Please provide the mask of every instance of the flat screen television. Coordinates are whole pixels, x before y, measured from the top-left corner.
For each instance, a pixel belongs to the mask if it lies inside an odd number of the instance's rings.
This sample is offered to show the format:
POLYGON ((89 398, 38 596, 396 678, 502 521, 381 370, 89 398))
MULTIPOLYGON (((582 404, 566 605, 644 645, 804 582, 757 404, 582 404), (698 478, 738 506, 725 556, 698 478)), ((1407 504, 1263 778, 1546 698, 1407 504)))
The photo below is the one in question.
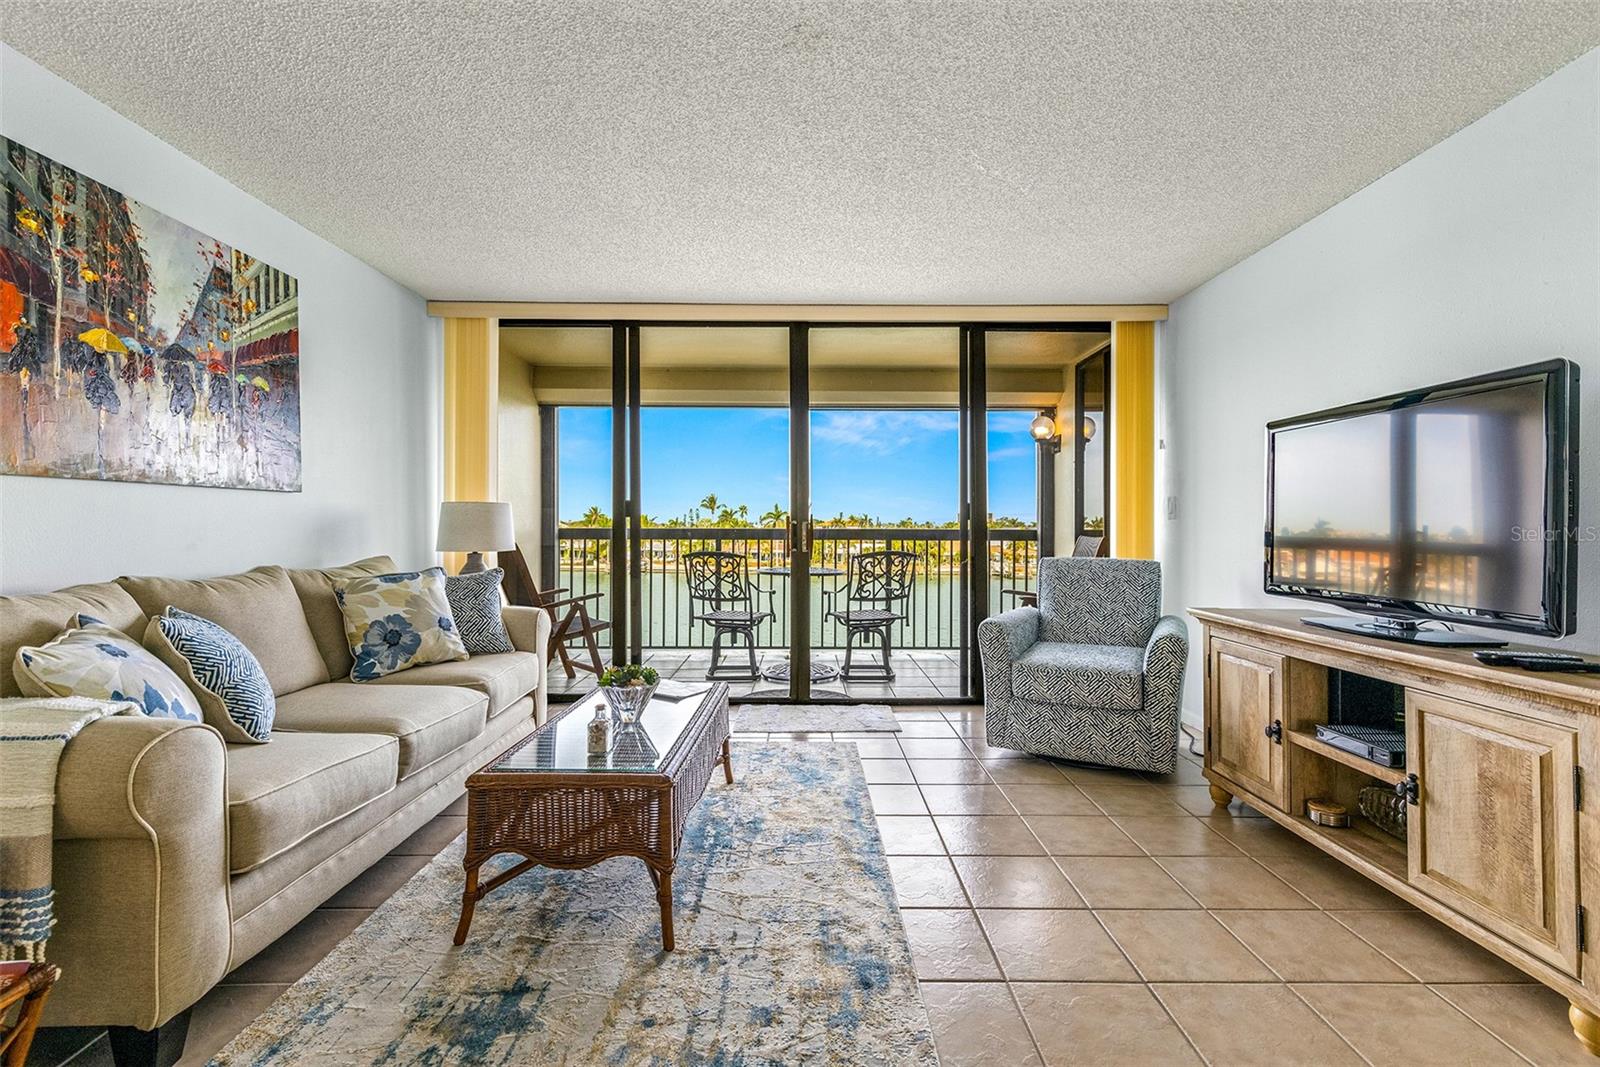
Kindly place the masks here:
POLYGON ((1305 620, 1340 629, 1431 644, 1490 645, 1503 643, 1421 623, 1436 620, 1551 636, 1568 635, 1576 626, 1578 399, 1579 368, 1567 360, 1554 360, 1272 422, 1267 426, 1266 592, 1311 599, 1371 612, 1375 619, 1322 616, 1305 620))

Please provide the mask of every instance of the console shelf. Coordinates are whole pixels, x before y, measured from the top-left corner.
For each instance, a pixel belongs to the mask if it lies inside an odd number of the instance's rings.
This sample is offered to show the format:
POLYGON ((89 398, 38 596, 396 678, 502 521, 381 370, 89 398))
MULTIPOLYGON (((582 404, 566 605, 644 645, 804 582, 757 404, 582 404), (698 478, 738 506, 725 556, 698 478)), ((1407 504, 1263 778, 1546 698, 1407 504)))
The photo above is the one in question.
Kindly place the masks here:
POLYGON ((1404 880, 1407 876, 1408 858, 1405 843, 1386 834, 1362 816, 1352 812, 1350 826, 1346 828, 1325 827, 1314 823, 1304 816, 1290 816, 1306 832, 1302 834, 1326 842, 1325 851, 1341 851, 1351 853, 1383 869, 1395 877, 1404 880))
POLYGON ((1373 762, 1318 739, 1313 730, 1295 729, 1287 732, 1288 740, 1293 744, 1392 785, 1406 781, 1407 772, 1405 768, 1391 768, 1373 762))

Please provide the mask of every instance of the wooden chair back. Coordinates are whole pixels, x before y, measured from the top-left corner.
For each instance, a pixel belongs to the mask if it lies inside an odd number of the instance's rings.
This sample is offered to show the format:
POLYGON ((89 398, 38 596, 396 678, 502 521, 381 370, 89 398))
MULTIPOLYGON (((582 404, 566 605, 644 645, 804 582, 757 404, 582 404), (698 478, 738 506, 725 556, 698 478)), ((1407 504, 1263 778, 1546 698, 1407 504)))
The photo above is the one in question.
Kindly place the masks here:
POLYGON ((1102 555, 1105 544, 1105 537, 1101 535, 1079 535, 1075 541, 1072 556, 1080 558, 1094 558, 1102 555))

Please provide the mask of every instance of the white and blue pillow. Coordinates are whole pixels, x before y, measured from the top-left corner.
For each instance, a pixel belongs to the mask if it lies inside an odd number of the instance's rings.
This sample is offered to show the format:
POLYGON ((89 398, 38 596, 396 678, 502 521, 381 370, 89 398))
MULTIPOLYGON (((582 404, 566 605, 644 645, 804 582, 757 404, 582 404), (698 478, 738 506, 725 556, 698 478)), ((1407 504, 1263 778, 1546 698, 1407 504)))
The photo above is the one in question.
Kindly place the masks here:
POLYGON ((334 591, 344 617, 346 636, 354 660, 351 675, 352 681, 367 681, 424 664, 468 659, 469 654, 456 625, 446 593, 445 573, 439 566, 420 571, 333 579, 334 591))
POLYGON ((258 660, 232 633, 213 621, 169 606, 163 615, 151 619, 144 641, 165 663, 187 680, 197 696, 206 721, 218 730, 228 743, 252 743, 269 741, 276 709, 274 692, 258 660))
POLYGON ((138 705, 147 716, 202 722, 199 702, 176 673, 123 632, 91 616, 79 615, 74 620, 75 625, 41 646, 18 648, 12 672, 22 694, 37 697, 79 696, 98 700, 128 701, 138 705))
POLYGON ((446 577, 446 596, 455 625, 469 654, 508 653, 515 651, 503 621, 501 587, 504 571, 497 567, 474 573, 446 577))

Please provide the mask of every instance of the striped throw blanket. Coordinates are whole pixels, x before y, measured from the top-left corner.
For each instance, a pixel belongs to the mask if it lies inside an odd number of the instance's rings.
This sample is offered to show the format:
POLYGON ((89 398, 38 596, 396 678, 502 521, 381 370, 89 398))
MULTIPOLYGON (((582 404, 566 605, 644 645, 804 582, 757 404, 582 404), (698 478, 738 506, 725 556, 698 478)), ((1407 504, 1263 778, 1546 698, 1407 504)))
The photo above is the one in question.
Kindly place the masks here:
POLYGON ((138 711, 133 703, 101 701, 77 697, 55 698, 0 698, 0 959, 42 960, 53 921, 52 848, 56 777, 60 756, 67 742, 88 724, 103 717, 138 711))

